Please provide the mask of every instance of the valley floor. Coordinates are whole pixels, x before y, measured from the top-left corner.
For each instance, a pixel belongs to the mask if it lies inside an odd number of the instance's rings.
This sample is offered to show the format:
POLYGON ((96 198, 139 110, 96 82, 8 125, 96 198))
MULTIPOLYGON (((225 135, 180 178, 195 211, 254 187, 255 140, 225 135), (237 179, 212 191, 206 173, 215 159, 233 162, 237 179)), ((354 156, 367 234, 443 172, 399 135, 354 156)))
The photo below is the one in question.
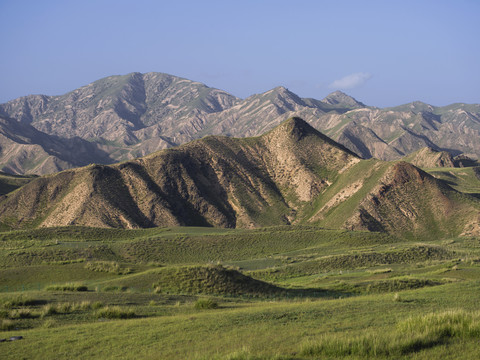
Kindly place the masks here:
POLYGON ((480 357, 478 343, 480 336, 480 243, 478 238, 469 237, 423 242, 401 240, 385 234, 331 230, 303 226, 266 228, 255 230, 234 230, 199 228, 161 228, 142 230, 123 230, 70 227, 6 232, 0 233, 0 331, 2 359, 70 359, 74 358, 137 359, 312 359, 336 358, 475 359, 480 357), (22 340, 8 341, 13 336, 22 336, 22 340))

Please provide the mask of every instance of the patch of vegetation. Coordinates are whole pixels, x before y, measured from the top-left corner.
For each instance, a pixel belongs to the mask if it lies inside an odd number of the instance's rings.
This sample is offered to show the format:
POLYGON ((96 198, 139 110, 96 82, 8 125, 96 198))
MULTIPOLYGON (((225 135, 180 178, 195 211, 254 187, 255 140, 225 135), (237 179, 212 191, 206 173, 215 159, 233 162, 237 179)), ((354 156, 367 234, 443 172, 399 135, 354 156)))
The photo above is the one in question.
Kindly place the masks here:
POLYGON ((107 306, 105 307, 100 309, 95 312, 95 314, 96 318, 103 319, 127 319, 136 317, 136 315, 133 309, 125 308, 123 308, 119 306, 107 306))
POLYGON ((0 331, 8 331, 16 329, 17 325, 17 322, 9 319, 3 319, 1 322, 0 327, 0 331))
POLYGON ((121 268, 120 264, 118 262, 110 261, 111 262, 105 261, 90 261, 85 264, 85 268, 92 271, 119 274, 128 274, 132 272, 132 269, 128 268, 121 268))
POLYGON ((0 302, 0 306, 6 309, 11 309, 17 307, 33 305, 36 305, 39 301, 22 295, 14 295, 16 296, 6 298, 1 300, 0 302))
POLYGON ((82 291, 80 292, 88 291, 88 286, 81 284, 72 283, 68 283, 66 284, 50 285, 45 288, 46 291, 82 291))
POLYGON ((369 273, 374 274, 380 274, 389 273, 393 271, 391 268, 381 268, 383 269, 378 269, 368 270, 369 273))
POLYGON ((46 262, 45 260, 42 264, 49 265, 68 265, 72 264, 81 263, 85 262, 86 260, 82 258, 79 259, 63 260, 46 262))
POLYGON ((350 285, 343 283, 333 287, 339 290, 355 292, 391 292, 415 289, 420 288, 427 286, 432 286, 441 285, 445 283, 437 280, 424 279, 420 279, 405 277, 403 278, 397 278, 385 280, 364 282, 359 283, 350 285))
POLYGON ((270 284, 257 280, 251 278, 242 274, 236 270, 226 268, 220 265, 210 265, 208 266, 197 266, 170 268, 163 268, 156 271, 157 281, 152 285, 156 293, 216 294, 223 295, 231 295, 258 296, 282 293, 282 289, 270 284))
POLYGON ((37 318, 41 316, 41 314, 31 309, 27 308, 22 308, 18 309, 14 309, 10 311, 9 315, 8 315, 10 319, 24 319, 37 318))
POLYGON ((207 298, 205 299, 198 299, 194 304, 195 309, 214 309, 218 308, 218 302, 214 301, 213 299, 207 298))
POLYGON ((480 334, 480 312, 466 312, 462 310, 457 310, 437 314, 433 313, 420 317, 414 317, 399 323, 395 330, 385 334, 374 331, 370 331, 363 335, 357 336, 349 336, 344 334, 324 337, 321 340, 304 344, 299 354, 309 357, 328 357, 341 358, 353 356, 368 357, 368 358, 405 356, 438 346, 447 344, 454 339, 477 338, 480 334))
POLYGON ((129 289, 127 286, 123 286, 111 285, 110 286, 106 286, 100 289, 104 292, 124 292, 128 290, 129 289))

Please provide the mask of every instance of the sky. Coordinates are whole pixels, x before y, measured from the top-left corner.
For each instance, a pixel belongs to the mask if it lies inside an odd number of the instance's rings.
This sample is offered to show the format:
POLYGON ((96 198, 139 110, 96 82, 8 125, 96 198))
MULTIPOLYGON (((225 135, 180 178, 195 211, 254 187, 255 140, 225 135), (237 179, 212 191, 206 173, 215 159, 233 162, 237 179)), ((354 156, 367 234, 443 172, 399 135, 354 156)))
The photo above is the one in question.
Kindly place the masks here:
POLYGON ((218 88, 242 98, 267 91, 277 86, 284 86, 300 96, 321 99, 333 91, 340 90, 369 105, 381 107, 395 106, 417 100, 438 106, 459 102, 480 103, 480 0, 419 0, 413 1, 281 0, 170 0, 81 0, 0 0, 0 103, 29 94, 60 95, 104 77, 135 72, 162 72, 201 82, 211 87, 218 88))

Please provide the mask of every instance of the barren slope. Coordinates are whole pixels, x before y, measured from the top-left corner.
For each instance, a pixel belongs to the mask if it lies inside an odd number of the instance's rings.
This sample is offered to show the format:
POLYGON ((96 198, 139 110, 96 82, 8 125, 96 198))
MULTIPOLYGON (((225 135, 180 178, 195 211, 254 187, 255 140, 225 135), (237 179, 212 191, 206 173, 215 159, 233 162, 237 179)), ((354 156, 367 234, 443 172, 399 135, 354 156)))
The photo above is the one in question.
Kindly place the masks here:
POLYGON ((336 174, 359 160, 355 155, 316 131, 300 119, 291 119, 260 138, 236 139, 212 136, 192 142, 178 148, 161 151, 143 158, 111 166, 94 165, 40 178, 11 194, 1 204, 0 215, 3 221, 14 227, 31 225, 35 226, 80 225, 122 227, 143 227, 173 225, 194 225, 232 227, 250 227, 289 223, 294 220, 297 209, 304 203, 310 201, 332 182, 336 174))
MULTIPOLYGON (((102 152, 92 153, 93 162, 107 164, 146 155, 159 150, 179 145, 207 135, 225 135, 238 137, 259 136, 292 116, 300 117, 333 139, 365 158, 373 157, 385 160, 399 159, 424 147, 451 152, 455 156, 462 153, 475 159, 480 158, 480 146, 477 140, 480 135, 480 105, 456 104, 444 107, 435 107, 419 102, 415 102, 393 108, 381 109, 367 106, 342 92, 336 91, 322 100, 302 98, 281 86, 261 94, 254 95, 242 100, 220 90, 210 88, 200 83, 162 73, 133 73, 123 76, 111 76, 97 81, 61 96, 30 95, 0 105, 0 114, 36 129, 59 140, 80 138, 88 141, 108 156, 100 156, 102 152)), ((16 160, 16 166, 4 169, 13 173, 24 173, 33 169, 40 174, 71 167, 73 162, 65 160, 49 160, 49 166, 30 166, 46 156, 41 148, 22 152, 16 160)), ((75 158, 76 150, 72 147, 63 152, 66 158, 75 158)), ((23 128, 17 127, 15 137, 25 136, 23 128)), ((12 160, 0 156, 0 162, 5 163, 12 160)))
POLYGON ((400 162, 391 164, 378 183, 358 205, 354 214, 345 224, 347 228, 356 230, 360 229, 382 231, 401 234, 405 237, 411 237, 432 238, 446 236, 453 236, 472 231, 472 223, 479 223, 480 218, 479 203, 477 199, 458 192, 439 180, 410 164, 405 162, 400 162))
POLYGON ((27 124, 20 123, 12 119, 6 117, 0 116, 0 171, 3 171, 15 174, 45 174, 57 172, 61 170, 86 165, 95 161, 106 162, 112 162, 107 153, 99 149, 97 145, 76 137, 67 140, 54 135, 49 135, 42 132, 27 124))
POLYGON ((363 160, 316 130, 299 118, 292 118, 260 137, 239 139, 216 136, 210 136, 178 147, 161 151, 145 157, 110 166, 94 165, 36 179, 4 198, 0 203, 0 220, 4 226, 19 227, 73 225, 134 228, 143 227, 186 225, 247 228, 281 224, 312 223, 331 228, 347 228, 386 231, 402 236, 450 236, 477 231, 480 205, 477 199, 460 193, 408 163, 391 163, 375 160, 363 160))

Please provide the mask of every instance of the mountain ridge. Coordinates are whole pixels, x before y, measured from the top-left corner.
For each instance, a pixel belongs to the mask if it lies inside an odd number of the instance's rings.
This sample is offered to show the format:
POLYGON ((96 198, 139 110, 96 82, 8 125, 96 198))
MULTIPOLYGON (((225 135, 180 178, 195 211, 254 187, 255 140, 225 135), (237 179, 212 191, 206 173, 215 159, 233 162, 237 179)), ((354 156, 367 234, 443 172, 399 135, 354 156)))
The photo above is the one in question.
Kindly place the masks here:
POLYGON ((98 160, 105 162, 112 162, 108 154, 100 149, 94 144, 80 138, 76 137, 67 140, 54 135, 49 135, 40 131, 26 123, 18 122, 14 120, 0 115, 0 165, 5 172, 24 174, 28 172, 28 163, 34 164, 32 173, 52 173, 62 170, 68 166, 83 166, 98 160))
POLYGON ((38 178, 0 199, 0 223, 3 227, 18 228, 76 225, 103 227, 137 228, 159 226, 209 226, 229 228, 251 228, 287 224, 314 224, 331 228, 343 228, 377 230, 408 236, 453 236, 466 232, 466 228, 477 221, 480 205, 478 199, 460 193, 407 162, 385 162, 373 159, 364 160, 298 118, 290 118, 262 136, 247 138, 234 138, 223 136, 209 136, 174 148, 162 150, 137 159, 111 165, 92 165, 38 178))
MULTIPOLYGON (((300 97, 283 86, 242 99, 197 82, 163 73, 133 73, 104 78, 60 96, 31 95, 0 104, 0 114, 24 124, 32 126, 46 135, 69 139, 77 137, 94 144, 100 153, 106 153, 107 157, 97 157, 93 162, 106 164, 132 159, 159 150, 179 145, 207 135, 226 135, 236 137, 259 136, 291 117, 296 116, 302 118, 319 130, 364 158, 373 157, 384 160, 396 160, 427 146, 436 150, 449 151, 455 156, 463 154, 477 160, 480 155, 480 144, 475 140, 480 134, 480 104, 454 104, 443 107, 436 107, 420 102, 415 102, 385 109, 370 107, 339 91, 334 92, 321 100, 300 97)), ((43 169, 32 156, 24 160, 25 165, 13 167, 0 158, 3 170, 16 173, 44 173, 54 171, 52 167, 43 169)), ((75 167, 80 164, 67 161, 57 161, 59 170, 75 167)))

